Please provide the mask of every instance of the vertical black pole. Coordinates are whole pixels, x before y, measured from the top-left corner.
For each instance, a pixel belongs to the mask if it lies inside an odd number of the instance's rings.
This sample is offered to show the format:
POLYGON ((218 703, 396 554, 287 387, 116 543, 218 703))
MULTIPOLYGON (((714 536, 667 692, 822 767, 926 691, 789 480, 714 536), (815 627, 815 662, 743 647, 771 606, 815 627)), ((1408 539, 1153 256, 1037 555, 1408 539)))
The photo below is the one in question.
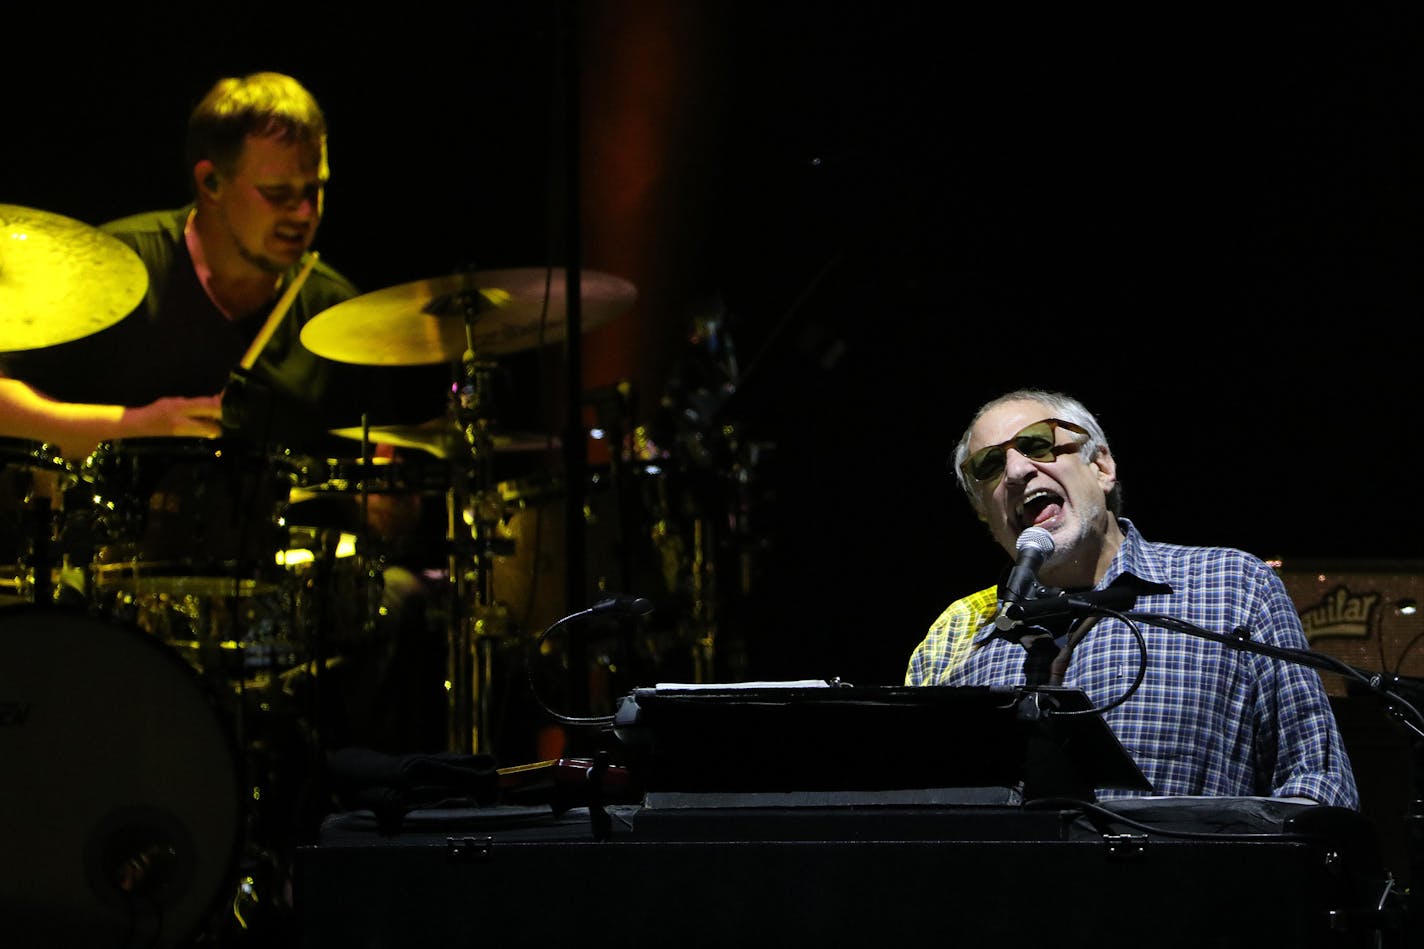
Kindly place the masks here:
MULTIPOLYGON (((562 6, 566 71, 564 77, 565 154, 567 278, 566 337, 566 414, 563 447, 566 486, 565 552, 566 556, 565 611, 571 613, 583 608, 590 593, 587 589, 585 513, 587 450, 582 421, 581 274, 581 193, 580 172, 581 128, 581 24, 578 17, 580 0, 564 0, 562 6)), ((588 680, 586 647, 577 630, 572 630, 567 642, 570 675, 568 704, 575 715, 587 714, 588 680)))

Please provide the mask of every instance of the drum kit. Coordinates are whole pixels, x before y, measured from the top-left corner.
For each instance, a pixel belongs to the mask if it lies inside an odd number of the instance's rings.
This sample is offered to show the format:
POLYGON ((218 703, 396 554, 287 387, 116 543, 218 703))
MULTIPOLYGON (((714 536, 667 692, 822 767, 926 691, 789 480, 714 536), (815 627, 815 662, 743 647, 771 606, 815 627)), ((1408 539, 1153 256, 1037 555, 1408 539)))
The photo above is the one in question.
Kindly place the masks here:
MULTIPOLYGON (((267 816, 250 813, 249 801, 287 794, 267 748, 286 740, 271 724, 342 658, 342 636, 372 635, 383 611, 383 572, 404 528, 380 521, 392 509, 442 506, 439 580, 445 584, 447 751, 489 751, 491 642, 535 632, 554 615, 531 604, 549 560, 539 548, 558 535, 528 523, 547 498, 495 477, 493 458, 560 449, 555 436, 499 432, 489 412, 490 377, 498 357, 565 341, 568 281, 559 267, 474 271, 406 284, 352 298, 310 319, 300 336, 307 349, 329 360, 376 367, 451 364, 460 376, 444 416, 401 424, 335 429, 330 434, 360 447, 348 458, 321 457, 229 439, 135 438, 105 442, 85 459, 66 458, 49 442, 0 438, 0 718, 15 726, 0 731, 9 779, 0 783, 0 814, 26 834, 0 877, 0 889, 45 909, 39 932, 61 906, 83 934, 109 933, 121 922, 131 944, 176 945, 231 894, 222 891, 267 816)), ((0 353, 47 348, 95 334, 129 314, 147 291, 146 269, 128 246, 79 221, 27 208, 0 204, 0 353)), ((606 274, 582 272, 578 282, 583 331, 630 310, 638 295, 631 282, 606 274)))

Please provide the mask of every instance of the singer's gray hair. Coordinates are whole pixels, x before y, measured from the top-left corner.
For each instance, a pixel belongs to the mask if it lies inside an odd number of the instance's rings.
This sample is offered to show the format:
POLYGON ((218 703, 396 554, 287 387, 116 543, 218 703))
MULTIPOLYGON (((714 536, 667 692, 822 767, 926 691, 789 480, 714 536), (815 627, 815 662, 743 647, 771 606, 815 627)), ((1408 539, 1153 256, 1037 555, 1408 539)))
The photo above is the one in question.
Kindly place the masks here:
MULTIPOLYGON (((1109 448, 1107 438, 1098 420, 1079 400, 1061 392, 1029 388, 1023 388, 1004 393, 985 403, 978 408, 957 443, 951 461, 951 468, 958 483, 977 511, 981 502, 975 486, 965 475, 962 466, 968 456, 971 434, 975 425, 989 411, 1005 403, 1019 401, 1032 401, 1044 405, 1054 417, 1081 425, 1088 433, 1078 454, 1086 465, 1096 458, 1100 450, 1109 448)), ((1115 515, 1122 514, 1122 490, 1120 480, 1107 495, 1106 502, 1109 511, 1115 515)))

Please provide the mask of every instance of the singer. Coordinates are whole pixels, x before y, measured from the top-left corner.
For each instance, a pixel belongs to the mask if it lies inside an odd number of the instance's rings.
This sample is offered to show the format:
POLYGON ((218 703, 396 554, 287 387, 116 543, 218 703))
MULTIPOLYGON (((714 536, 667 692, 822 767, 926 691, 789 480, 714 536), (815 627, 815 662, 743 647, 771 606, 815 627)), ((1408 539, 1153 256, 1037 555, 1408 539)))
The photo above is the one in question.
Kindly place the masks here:
MULTIPOLYGON (((1190 547, 1147 541, 1123 514, 1117 464, 1100 424, 1078 400, 1061 393, 1021 388, 981 405, 953 451, 953 473, 994 540, 1015 560, 998 585, 955 601, 937 618, 910 657, 905 680, 908 685, 1060 684, 1084 690, 1160 795, 1275 796, 1359 809, 1354 774, 1319 674, 1306 666, 1233 649, 1222 643, 1138 622, 1149 654, 1144 671, 1137 639, 1128 624, 1115 617, 1067 617, 1039 626, 1016 625, 1011 607, 1030 602, 1042 585, 1076 593, 1098 592, 1123 579, 1151 592, 1138 598, 1134 610, 1170 616, 1209 630, 1227 632, 1244 625, 1258 641, 1301 650, 1308 647, 1298 615, 1279 577, 1259 557, 1229 547, 1190 547), (1126 701, 1113 704, 1129 690, 1141 670, 1142 682, 1126 701)), ((1099 798, 1130 796, 1136 792, 1098 788, 1099 798)))

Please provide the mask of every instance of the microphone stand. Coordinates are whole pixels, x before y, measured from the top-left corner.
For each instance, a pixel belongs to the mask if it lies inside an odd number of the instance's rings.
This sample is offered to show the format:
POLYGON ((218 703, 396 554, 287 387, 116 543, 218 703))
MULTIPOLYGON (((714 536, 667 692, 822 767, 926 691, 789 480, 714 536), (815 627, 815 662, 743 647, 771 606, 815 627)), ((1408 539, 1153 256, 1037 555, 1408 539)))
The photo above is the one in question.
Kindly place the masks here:
POLYGON ((1028 636, 1021 628, 1053 619, 1109 616, 1130 621, 1142 621, 1167 629, 1222 643, 1231 649, 1250 652, 1342 675, 1360 684, 1383 699, 1389 711, 1417 736, 1424 739, 1424 715, 1406 699, 1386 686, 1384 674, 1359 669, 1331 656, 1311 650, 1271 645, 1251 639, 1249 628, 1242 626, 1225 635, 1165 614, 1132 611, 1138 595, 1171 593, 1171 587, 1142 580, 1129 574, 1122 574, 1105 589, 1070 594, 1054 590, 1045 590, 1042 596, 1008 606, 1004 614, 1012 621, 1003 628, 996 628, 985 639, 997 637, 1017 641, 1028 636))
POLYGON ((1024 667, 1026 686, 1033 687, 1049 684, 1052 671, 1052 666, 1059 653, 1059 647, 1052 633, 1046 630, 1035 630, 1022 637, 1021 642, 1026 652, 1024 667))
POLYGON ((1026 682, 1032 687, 1047 658, 1053 639, 1040 625, 1050 620, 1113 617, 1130 623, 1138 621, 1217 642, 1237 651, 1246 651, 1341 675, 1363 686, 1382 700, 1388 713, 1418 738, 1424 739, 1424 714, 1400 694, 1389 688, 1384 674, 1360 669, 1331 656, 1308 649, 1277 646, 1251 639, 1249 628, 1242 626, 1225 635, 1165 614, 1133 611, 1138 595, 1170 594, 1172 588, 1123 573, 1104 589, 1071 594, 1043 587, 1039 596, 1008 606, 1003 613, 1008 622, 994 628, 979 642, 998 637, 1023 644, 1029 653, 1025 661, 1026 682))
MULTIPOLYGON (((1061 660, 1066 665, 1066 656, 1087 629, 1081 622, 1075 622, 1061 649, 1054 634, 1042 624, 1052 620, 1070 619, 1079 621, 1103 615, 1121 615, 1120 610, 1131 609, 1139 595, 1172 593, 1170 586, 1155 583, 1124 573, 1103 589, 1070 594, 1057 589, 1038 586, 1030 599, 1007 604, 995 621, 991 632, 979 644, 993 638, 1001 638, 1022 644, 1027 653, 1024 664, 1025 684, 1031 688, 1046 684, 1057 685, 1061 670, 1054 667, 1061 660)), ((1030 692, 1020 703, 1020 715, 1027 720, 1036 720, 1046 714, 1039 708, 1038 694, 1030 692)))
MULTIPOLYGON (((565 725, 593 725, 610 730, 616 716, 571 716, 557 711, 544 702, 535 679, 534 664, 544 642, 556 633, 566 630, 590 618, 609 615, 634 622, 652 612, 654 605, 651 600, 631 594, 621 594, 600 599, 592 605, 565 616, 550 624, 538 638, 526 646, 524 659, 526 680, 531 695, 547 715, 565 725)), ((589 798, 587 802, 594 840, 599 841, 607 840, 611 834, 611 819, 603 807, 603 788, 611 757, 606 748, 594 748, 593 767, 589 768, 585 777, 589 798)))
POLYGON ((1249 627, 1238 626, 1229 634, 1218 633, 1167 615, 1143 612, 1129 612, 1124 614, 1128 618, 1149 622, 1167 629, 1222 643, 1230 648, 1254 653, 1326 671, 1337 673, 1359 683, 1383 700, 1389 713, 1417 737, 1424 738, 1424 717, 1414 705, 1386 685, 1384 674, 1360 669, 1331 656, 1311 650, 1277 646, 1252 640, 1249 627))

